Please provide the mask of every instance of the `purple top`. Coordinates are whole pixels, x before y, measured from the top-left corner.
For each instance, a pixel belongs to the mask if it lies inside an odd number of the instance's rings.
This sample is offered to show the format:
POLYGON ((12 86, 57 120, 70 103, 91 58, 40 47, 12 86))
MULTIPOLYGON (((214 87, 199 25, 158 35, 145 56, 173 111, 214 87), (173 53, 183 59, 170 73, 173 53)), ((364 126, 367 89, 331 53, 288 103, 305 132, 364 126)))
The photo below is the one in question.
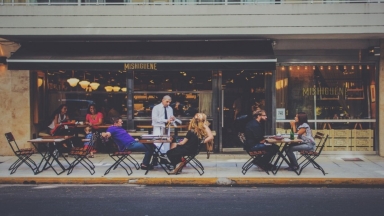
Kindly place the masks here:
POLYGON ((120 152, 121 151, 127 148, 131 143, 135 141, 135 139, 126 132, 126 130, 121 127, 117 126, 110 126, 107 130, 107 132, 111 133, 111 136, 115 142, 119 147, 120 152))

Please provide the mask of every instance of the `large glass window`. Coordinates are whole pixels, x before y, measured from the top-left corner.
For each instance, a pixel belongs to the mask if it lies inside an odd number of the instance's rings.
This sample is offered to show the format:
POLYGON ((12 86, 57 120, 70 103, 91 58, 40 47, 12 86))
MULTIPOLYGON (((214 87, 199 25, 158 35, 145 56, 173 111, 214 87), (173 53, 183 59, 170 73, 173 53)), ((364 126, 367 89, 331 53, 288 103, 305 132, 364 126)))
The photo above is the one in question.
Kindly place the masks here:
POLYGON ((134 113, 135 127, 138 125, 151 125, 151 118, 152 108, 161 102, 163 96, 168 95, 172 98, 171 106, 176 117, 183 120, 188 120, 198 112, 204 112, 210 119, 212 116, 212 71, 157 71, 153 72, 143 71, 143 72, 134 72, 134 105, 133 103, 134 113))
POLYGON ((277 67, 276 82, 276 124, 277 132, 284 133, 289 133, 290 127, 289 121, 294 119, 297 112, 305 112, 308 116, 309 121, 314 133, 320 131, 329 134, 330 138, 326 146, 325 150, 338 151, 373 151, 375 122, 376 122, 376 97, 375 90, 376 86, 374 65, 291 65, 277 67))

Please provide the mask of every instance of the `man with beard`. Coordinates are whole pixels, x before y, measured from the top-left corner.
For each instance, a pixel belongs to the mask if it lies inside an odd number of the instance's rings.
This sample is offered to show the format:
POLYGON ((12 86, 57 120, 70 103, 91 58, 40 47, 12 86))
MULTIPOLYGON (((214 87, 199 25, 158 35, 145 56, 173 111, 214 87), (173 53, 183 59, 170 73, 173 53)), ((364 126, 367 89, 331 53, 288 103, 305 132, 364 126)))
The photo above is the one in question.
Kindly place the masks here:
POLYGON ((275 145, 265 145, 266 140, 264 138, 264 127, 263 123, 267 120, 267 116, 264 110, 257 110, 252 113, 253 119, 248 122, 246 126, 245 133, 245 146, 248 151, 266 151, 266 153, 252 162, 259 167, 265 170, 273 170, 277 168, 270 163, 272 157, 279 151, 279 147, 275 145))

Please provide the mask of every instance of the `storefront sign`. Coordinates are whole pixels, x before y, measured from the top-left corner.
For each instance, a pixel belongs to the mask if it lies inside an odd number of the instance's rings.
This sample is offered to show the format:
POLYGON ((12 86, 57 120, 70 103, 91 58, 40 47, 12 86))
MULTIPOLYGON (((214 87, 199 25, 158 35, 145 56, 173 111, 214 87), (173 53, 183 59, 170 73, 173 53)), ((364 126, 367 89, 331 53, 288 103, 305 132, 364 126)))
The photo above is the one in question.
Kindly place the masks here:
POLYGON ((124 70, 157 70, 157 63, 125 63, 124 66, 124 70))
POLYGON ((348 88, 342 87, 321 87, 315 88, 317 87, 313 87, 311 88, 303 88, 303 96, 323 95, 336 96, 342 96, 346 95, 347 89, 348 88))

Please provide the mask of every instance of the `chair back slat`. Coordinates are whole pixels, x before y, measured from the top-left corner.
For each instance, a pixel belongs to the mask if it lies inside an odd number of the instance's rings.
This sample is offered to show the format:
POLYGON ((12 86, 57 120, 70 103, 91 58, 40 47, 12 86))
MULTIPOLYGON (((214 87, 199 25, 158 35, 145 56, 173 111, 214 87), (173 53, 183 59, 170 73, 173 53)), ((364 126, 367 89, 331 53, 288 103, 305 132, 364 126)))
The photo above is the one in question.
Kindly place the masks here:
POLYGON ((17 151, 21 151, 20 150, 14 137, 12 133, 10 132, 6 133, 5 132, 5 136, 13 152, 16 153, 17 151))
POLYGON ((320 155, 324 147, 329 135, 328 134, 324 137, 326 138, 323 138, 321 145, 319 146, 320 148, 318 152, 319 156, 320 155))

